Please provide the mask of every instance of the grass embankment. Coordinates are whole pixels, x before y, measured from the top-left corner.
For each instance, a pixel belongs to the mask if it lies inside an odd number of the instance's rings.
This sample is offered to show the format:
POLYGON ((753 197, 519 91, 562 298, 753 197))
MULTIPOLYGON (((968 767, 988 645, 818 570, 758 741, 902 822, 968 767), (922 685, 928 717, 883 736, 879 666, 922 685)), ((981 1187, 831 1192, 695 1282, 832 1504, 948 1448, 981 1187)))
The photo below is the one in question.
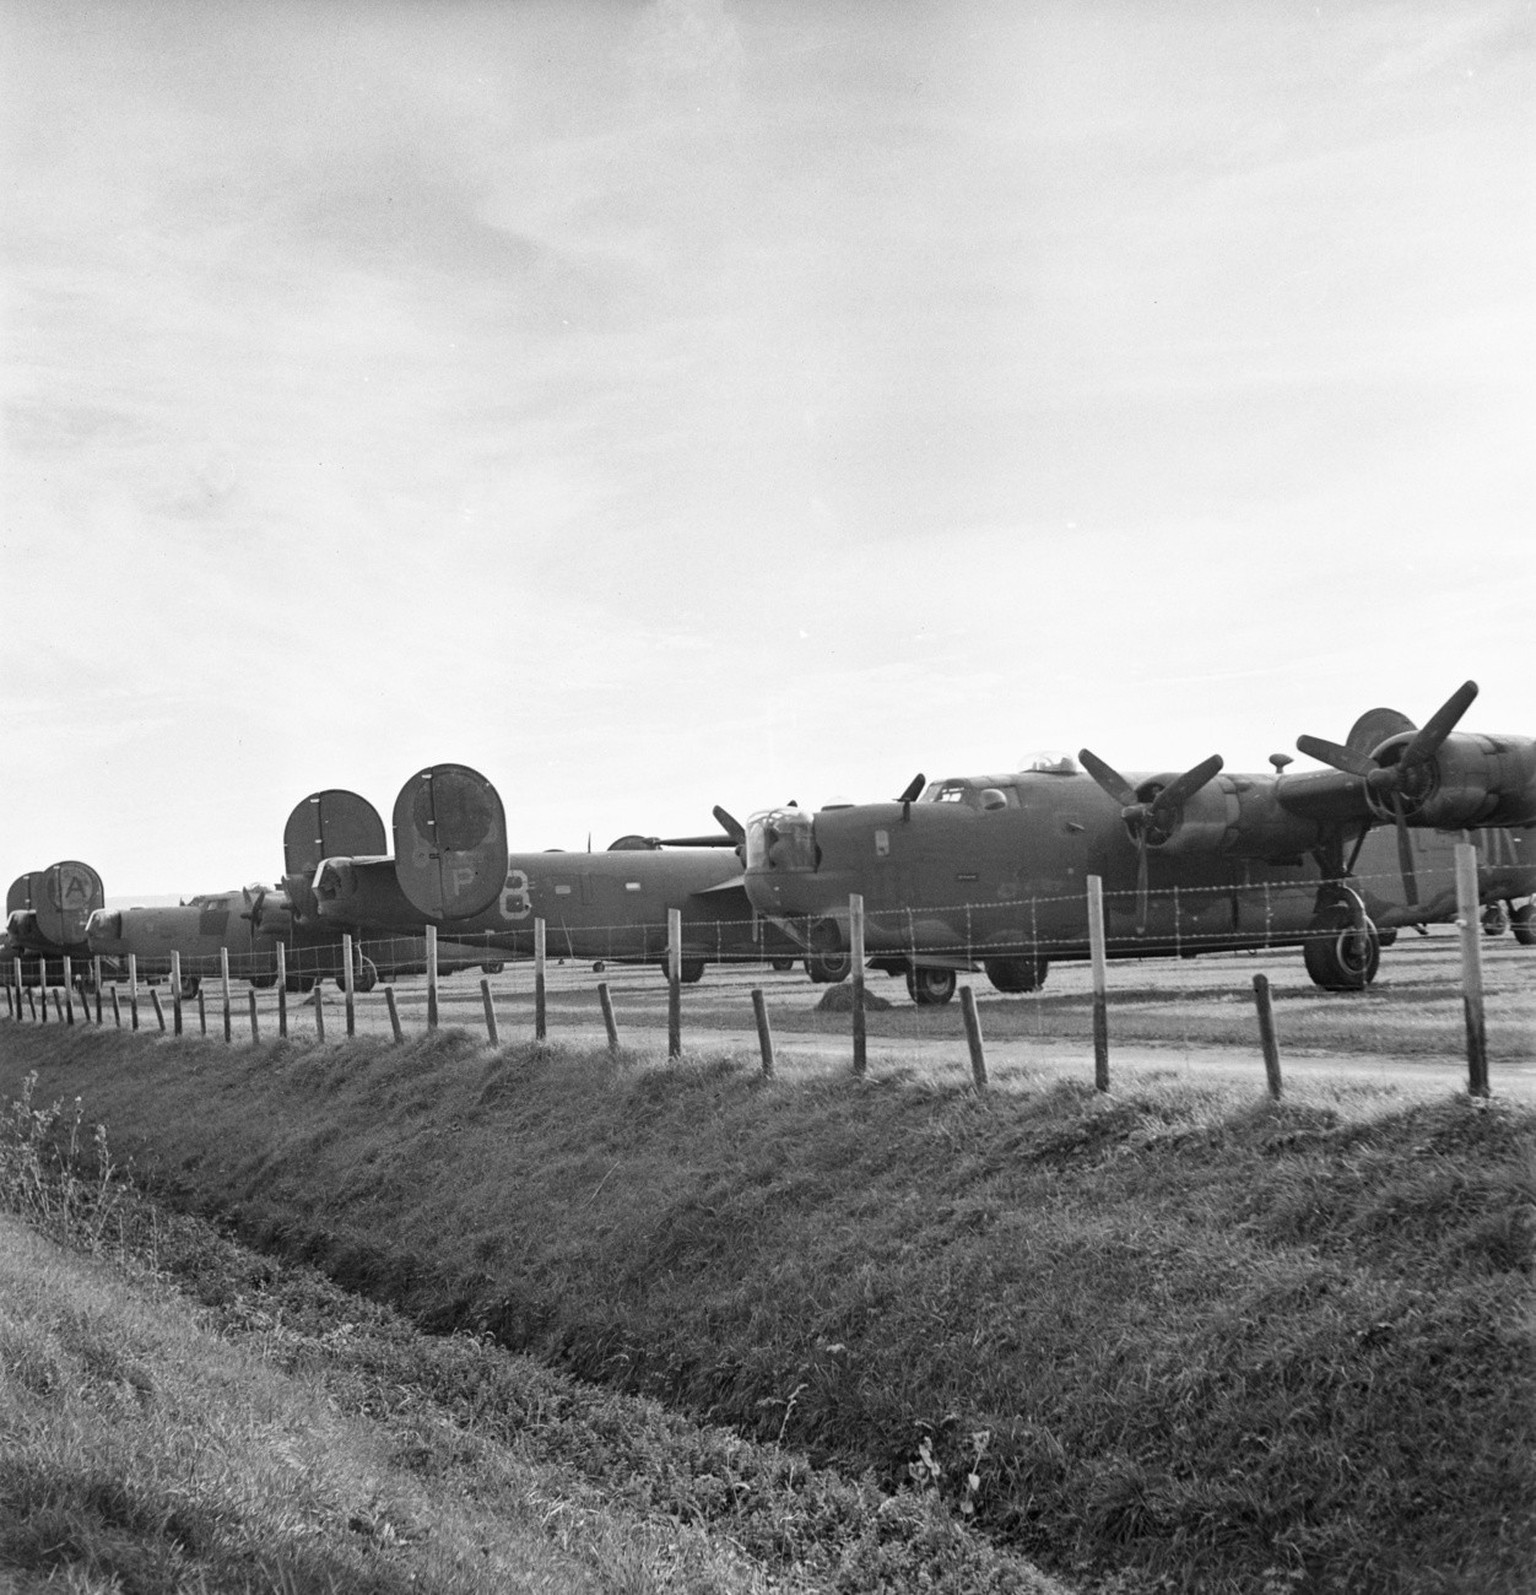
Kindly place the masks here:
POLYGON ((183 1202, 233 1215, 247 1233, 441 1327, 484 1328, 571 1370, 883 1478, 923 1484, 1002 1541, 1065 1573, 1134 1574, 1136 1588, 1511 1591, 1526 1588, 1536 1509, 1536 1391, 1527 1323, 1533 1231, 1532 1114, 1504 1103, 1402 1102, 1378 1087, 1274 1104, 1237 1091, 1165 1086, 1107 1099, 1061 1083, 987 1099, 895 1081, 775 1085, 726 1060, 657 1070, 522 1048, 491 1055, 455 1032, 407 1046, 253 1049, 25 1029, 7 1032, 0 1091, 37 1064, 45 1095, 82 1095, 121 1149, 183 1202))
POLYGON ((81 1595, 165 1595, 171 1591, 348 1595, 409 1590, 419 1595, 827 1595, 843 1589, 920 1588, 952 1595, 1066 1595, 1057 1583, 970 1533, 930 1494, 889 1495, 808 1466, 803 1456, 679 1419, 654 1402, 584 1385, 476 1336, 425 1336, 390 1308, 353 1296, 302 1264, 278 1268, 193 1216, 171 1213, 110 1177, 83 1181, 54 1113, 21 1101, 0 1126, 0 1591, 67 1588, 81 1595))

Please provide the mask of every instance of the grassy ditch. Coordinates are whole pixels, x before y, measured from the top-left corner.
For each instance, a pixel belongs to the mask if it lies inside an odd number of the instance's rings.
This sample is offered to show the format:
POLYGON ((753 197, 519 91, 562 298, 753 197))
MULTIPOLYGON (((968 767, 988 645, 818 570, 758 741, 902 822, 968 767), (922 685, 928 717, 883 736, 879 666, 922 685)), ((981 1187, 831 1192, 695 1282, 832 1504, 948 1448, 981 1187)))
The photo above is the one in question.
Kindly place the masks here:
POLYGON ((1105 1098, 1061 1082, 986 1099, 903 1080, 764 1083, 747 1061, 695 1060, 668 1069, 523 1047, 492 1055, 456 1031, 408 1044, 249 1049, 22 1027, 0 1033, 0 1095, 38 1067, 40 1096, 80 1096, 140 1170, 184 1205, 230 1216, 249 1237, 442 1328, 475 1328, 593 1380, 928 1494, 1043 1566, 1114 1589, 1523 1590, 1536 1521, 1536 1379, 1528 1330, 1533 1228, 1532 1113, 1502 1102, 1410 1101, 1374 1085, 1296 1095, 1280 1106, 1236 1089, 1163 1085, 1105 1098))
POLYGON ((191 1216, 170 1213, 115 1180, 80 1181, 45 1139, 49 1112, 24 1104, 0 1140, 0 1590, 68 1588, 82 1595, 153 1595, 182 1590, 331 1595, 589 1595, 821 1595, 885 1585, 959 1595, 1067 1595, 1028 1563, 992 1549, 931 1497, 908 1491, 894 1497, 809 1467, 802 1456, 680 1420, 653 1402, 583 1385, 475 1336, 425 1336, 392 1310, 344 1292, 313 1268, 274 1265, 191 1216))

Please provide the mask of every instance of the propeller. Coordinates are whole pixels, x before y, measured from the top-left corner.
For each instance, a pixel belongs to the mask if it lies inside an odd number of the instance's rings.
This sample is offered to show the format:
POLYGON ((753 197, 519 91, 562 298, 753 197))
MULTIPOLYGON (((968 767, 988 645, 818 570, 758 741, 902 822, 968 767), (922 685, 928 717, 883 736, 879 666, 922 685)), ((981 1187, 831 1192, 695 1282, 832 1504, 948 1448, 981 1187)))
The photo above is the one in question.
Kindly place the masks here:
POLYGON ((240 916, 251 923, 253 936, 264 933, 281 941, 291 927, 293 919, 290 902, 283 892, 271 893, 265 884, 258 884, 241 889, 249 906, 240 916), (275 899, 268 905, 269 894, 275 899))
POLYGON ((1367 753, 1354 746, 1344 746, 1306 734, 1297 739, 1298 751, 1364 781, 1368 794, 1390 811, 1396 828, 1399 864, 1407 903, 1414 907, 1420 902, 1407 823, 1410 807, 1429 795, 1434 776, 1433 759, 1479 692, 1476 682, 1469 680, 1454 692, 1422 728, 1415 729, 1411 722, 1388 711, 1372 711, 1380 724, 1395 723, 1401 728, 1367 753), (1397 755, 1389 763, 1381 756, 1389 751, 1397 755), (1400 745, 1399 738, 1410 733, 1408 743, 1400 745))
POLYGON ((1149 797, 1144 800, 1123 776, 1086 748, 1079 751, 1079 761, 1102 790, 1121 804, 1121 815, 1138 848, 1135 931, 1139 935, 1146 931, 1148 896, 1148 847, 1167 842, 1177 829, 1184 804, 1224 767, 1221 755, 1213 755, 1177 777, 1166 786, 1152 789, 1149 797))

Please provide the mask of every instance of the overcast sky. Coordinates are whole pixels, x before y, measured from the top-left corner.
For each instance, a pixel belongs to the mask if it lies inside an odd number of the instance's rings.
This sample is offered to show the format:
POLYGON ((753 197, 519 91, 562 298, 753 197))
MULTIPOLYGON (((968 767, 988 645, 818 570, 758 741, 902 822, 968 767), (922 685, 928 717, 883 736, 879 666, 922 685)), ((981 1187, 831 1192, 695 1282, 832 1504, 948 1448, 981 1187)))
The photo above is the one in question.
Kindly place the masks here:
POLYGON ((0 460, 0 876, 85 857, 113 895, 208 890, 277 873, 287 812, 313 789, 352 787, 387 815, 411 772, 444 759, 475 765, 501 789, 514 848, 604 846, 619 833, 711 830, 710 810, 894 796, 912 776, 1014 769, 1035 749, 1089 747, 1126 772, 1186 767, 1213 751, 1250 770, 1306 732, 1341 739, 1359 712, 1387 702, 1421 721, 1468 676, 1483 686, 1466 728, 1534 733, 1536 298, 1533 9, 1521 0, 1333 4, 843 0, 561 0, 549 3, 0 0, 4 436, 0 460))

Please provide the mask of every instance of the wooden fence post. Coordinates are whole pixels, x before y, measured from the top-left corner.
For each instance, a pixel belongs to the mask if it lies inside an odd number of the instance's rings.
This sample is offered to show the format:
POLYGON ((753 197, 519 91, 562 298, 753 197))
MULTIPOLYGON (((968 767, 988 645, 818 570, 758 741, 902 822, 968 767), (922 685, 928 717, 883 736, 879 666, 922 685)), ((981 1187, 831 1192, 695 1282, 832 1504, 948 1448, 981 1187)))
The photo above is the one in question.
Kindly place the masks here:
POLYGON ((155 1012, 158 1028, 163 1034, 166 1029, 166 1023, 164 1013, 157 988, 150 986, 150 992, 151 1004, 155 1012))
POLYGON ((493 1048, 499 1047, 499 1035, 496 1015, 492 997, 489 978, 482 976, 480 983, 489 1042, 493 1048))
POLYGON ((1273 1015, 1270 986, 1266 975, 1258 973, 1253 976, 1253 982, 1260 1035, 1269 1092, 1274 1100, 1279 1101, 1282 1095, 1281 1069, 1273 1015))
POLYGON ((427 994, 427 1025, 429 1032, 438 1029, 439 1015, 437 931, 436 925, 428 924, 425 929, 428 989, 427 994))
POLYGON ((232 1043, 231 981, 228 948, 220 947, 220 971, 221 975, 223 1032, 226 1044, 232 1043))
POLYGON ((317 1041, 323 1044, 326 1040, 323 1004, 323 980, 317 978, 313 990, 313 1002, 316 1023, 317 1041))
POLYGON ((608 1040, 608 1046, 611 1053, 617 1053, 620 1049, 619 1040, 609 984, 605 982, 599 982, 597 989, 608 1040))
POLYGON ((344 998, 346 1035, 349 1039, 355 1037, 355 987, 353 961, 354 954, 352 937, 347 932, 342 935, 344 998))
POLYGON ((65 993, 66 1023, 70 1026, 74 1026, 74 1020, 72 961, 69 955, 65 955, 62 962, 63 988, 65 993))
POLYGON ((248 1005, 252 1044, 259 1045, 260 1037, 259 1033, 258 1006, 256 991, 254 987, 248 987, 248 1005))
POLYGON ((849 897, 850 978, 852 998, 852 1069, 855 1077, 864 1077, 867 1065, 867 1040, 864 973, 865 953, 865 921, 864 900, 861 894, 853 893, 849 897))
POLYGON ((63 1001, 59 988, 53 988, 53 994, 56 1017, 61 1024, 64 1020, 63 1001))
POLYGON ((102 1002, 103 969, 101 956, 93 957, 93 976, 95 988, 94 1020, 97 1027, 101 1027, 103 1019, 102 1002))
POLYGON ((535 1042, 543 1042, 546 1037, 546 988, 547 932, 546 921, 542 918, 536 918, 534 924, 534 980, 535 1012, 535 1042))
POLYGON ((775 1073, 774 1047, 764 994, 762 988, 751 988, 751 996, 761 1055, 761 1070, 764 1077, 771 1079, 775 1073))
POLYGON ((113 983, 111 995, 115 1027, 120 1029, 122 1025, 122 1019, 117 984, 113 983))
POLYGON ((974 1084, 978 1092, 985 1092, 988 1087, 988 1081, 983 1042, 973 989, 969 984, 960 990, 961 1003, 971 1061, 974 1084))
POLYGON ((131 1029, 135 1031, 139 1028, 138 983, 137 958, 135 954, 129 953, 129 985, 131 1029))
POLYGON ((1470 1095, 1483 1097, 1489 1096, 1486 1032, 1481 956, 1482 928, 1477 876, 1477 851, 1471 843, 1456 843, 1455 856, 1457 904, 1457 923, 1460 930, 1463 996, 1470 1095))
POLYGON ((404 1038, 398 1011, 396 996, 393 985, 385 985, 385 1000, 393 1034, 394 1043, 398 1044, 403 1043, 404 1038))
POLYGON ((278 1028, 279 1039, 286 1039, 288 1033, 286 948, 284 943, 278 941, 274 947, 276 968, 275 983, 277 996, 278 1028))
POLYGON ((1095 1087, 1102 1092, 1109 1091, 1109 1062, 1107 1008, 1107 961, 1102 879, 1096 875, 1089 875, 1086 883, 1093 993, 1093 1031, 1095 1062, 1095 1087))
POLYGON ((200 1036, 207 1037, 206 997, 200 980, 197 995, 197 1001, 200 1036))
POLYGON ((667 913, 668 944, 667 961, 668 996, 668 1058, 677 1059, 681 1054, 681 914, 678 909, 669 909, 667 913))
POLYGON ((171 968, 170 977, 174 1035, 179 1036, 183 1035, 183 1009, 181 953, 177 950, 173 950, 171 956, 171 968))

